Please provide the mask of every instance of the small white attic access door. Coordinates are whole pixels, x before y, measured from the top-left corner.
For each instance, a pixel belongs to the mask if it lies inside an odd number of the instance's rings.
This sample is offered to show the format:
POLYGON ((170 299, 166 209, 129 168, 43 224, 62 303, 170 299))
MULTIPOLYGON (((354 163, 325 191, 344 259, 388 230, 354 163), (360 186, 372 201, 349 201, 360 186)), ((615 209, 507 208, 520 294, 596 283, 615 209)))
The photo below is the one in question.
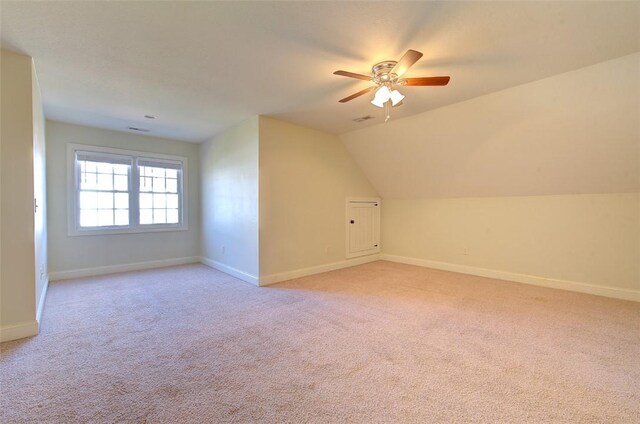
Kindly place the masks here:
POLYGON ((346 246, 347 258, 351 258, 378 253, 380 252, 380 199, 372 198, 348 198, 346 205, 346 246))

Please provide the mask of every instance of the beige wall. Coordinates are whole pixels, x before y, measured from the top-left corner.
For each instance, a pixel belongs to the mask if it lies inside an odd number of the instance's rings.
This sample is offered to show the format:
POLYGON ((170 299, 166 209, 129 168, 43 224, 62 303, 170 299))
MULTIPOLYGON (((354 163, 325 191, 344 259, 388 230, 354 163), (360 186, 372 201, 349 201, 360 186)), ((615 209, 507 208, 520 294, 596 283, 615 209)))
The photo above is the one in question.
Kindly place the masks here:
POLYGON ((406 118, 342 135, 342 139, 383 198, 382 223, 382 248, 384 255, 421 260, 426 264, 472 272, 474 268, 517 274, 578 283, 564 287, 581 289, 581 284, 602 287, 596 293, 640 299, 640 215, 638 195, 640 191, 640 57, 638 53, 406 118))
POLYGON ((434 261, 582 283, 618 289, 640 291, 640 194, 603 194, 415 200, 384 200, 382 245, 384 253, 411 258, 422 258, 434 261))
POLYGON ((259 273, 258 256, 258 117, 256 116, 228 130, 209 141, 201 145, 200 155, 201 159, 202 205, 202 256, 210 261, 215 261, 217 266, 239 277, 256 284, 259 273))
POLYGON ((345 203, 347 197, 377 197, 377 193, 337 137, 326 133, 266 117, 260 117, 260 278, 273 275, 345 260, 345 203))
POLYGON ((33 127, 34 123, 32 89, 32 58, 2 50, 0 62, 1 86, 1 127, 0 210, 0 243, 0 317, 1 339, 5 340, 37 334, 34 244, 34 215, 33 210, 34 188, 34 134, 33 127))
POLYGON ((73 275, 75 271, 90 268, 117 266, 194 257, 199 255, 200 218, 199 211, 199 145, 191 143, 69 124, 53 121, 47 121, 46 129, 47 141, 47 169, 49 248, 49 266, 52 276, 73 275), (188 230, 146 233, 69 236, 67 232, 67 152, 66 148, 68 143, 92 145, 146 152, 183 156, 188 157, 188 230))

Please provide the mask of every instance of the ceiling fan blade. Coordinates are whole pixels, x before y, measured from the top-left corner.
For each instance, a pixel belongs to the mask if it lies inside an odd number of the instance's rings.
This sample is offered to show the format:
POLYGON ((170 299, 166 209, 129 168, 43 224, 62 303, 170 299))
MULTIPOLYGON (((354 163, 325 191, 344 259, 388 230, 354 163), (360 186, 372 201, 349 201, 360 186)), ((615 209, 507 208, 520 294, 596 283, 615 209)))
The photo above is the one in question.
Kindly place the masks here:
POLYGON ((349 96, 340 100, 338 102, 345 103, 358 97, 368 93, 369 92, 377 88, 377 86, 372 86, 367 88, 349 96))
POLYGON ((408 69, 420 59, 423 55, 422 53, 414 50, 408 50, 403 56, 396 64, 390 73, 395 73, 399 77, 403 75, 408 69))
POLYGON ((428 77, 410 78, 406 78, 402 80, 402 84, 406 86, 443 86, 449 84, 450 76, 438 76, 436 77, 428 77))
POLYGON ((366 75, 358 74, 346 71, 339 70, 334 72, 334 75, 336 75, 348 77, 363 80, 367 80, 367 81, 371 80, 371 77, 366 75))
POLYGON ((393 108, 394 106, 394 108, 402 106, 404 104, 403 101, 401 101, 395 105, 392 105, 393 108))

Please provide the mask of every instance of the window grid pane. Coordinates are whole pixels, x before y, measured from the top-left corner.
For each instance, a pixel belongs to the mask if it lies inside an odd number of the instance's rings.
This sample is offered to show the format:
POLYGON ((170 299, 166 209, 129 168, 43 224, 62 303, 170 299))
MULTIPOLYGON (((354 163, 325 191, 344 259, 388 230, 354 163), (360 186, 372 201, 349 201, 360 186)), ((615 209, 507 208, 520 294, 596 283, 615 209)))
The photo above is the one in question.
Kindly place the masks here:
POLYGON ((139 196, 140 220, 140 225, 165 224, 180 224, 179 203, 178 179, 179 175, 178 170, 170 168, 165 168, 157 166, 139 166, 139 175, 140 192, 139 196))
POLYGON ((145 227, 168 227, 173 228, 183 226, 182 196, 184 168, 182 160, 160 159, 132 154, 85 150, 75 150, 75 208, 76 214, 75 229, 110 232, 130 231, 134 232, 145 227))
POLYGON ((114 164, 106 162, 97 162, 85 160, 80 160, 79 191, 79 227, 104 227, 129 226, 129 203, 128 198, 130 165, 114 164))

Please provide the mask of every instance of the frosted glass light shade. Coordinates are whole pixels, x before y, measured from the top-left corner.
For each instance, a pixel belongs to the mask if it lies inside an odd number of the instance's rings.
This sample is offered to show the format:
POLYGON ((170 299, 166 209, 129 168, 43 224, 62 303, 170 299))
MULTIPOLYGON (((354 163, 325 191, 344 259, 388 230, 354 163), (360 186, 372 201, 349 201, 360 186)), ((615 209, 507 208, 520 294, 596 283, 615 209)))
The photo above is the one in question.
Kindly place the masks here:
POLYGON ((388 87, 386 86, 382 86, 377 90, 374 99, 370 102, 374 105, 382 108, 387 101, 391 98, 391 93, 388 87))
POLYGON ((394 90, 390 93, 390 98, 392 102, 392 105, 395 106, 403 100, 406 97, 399 92, 400 91, 394 90))

